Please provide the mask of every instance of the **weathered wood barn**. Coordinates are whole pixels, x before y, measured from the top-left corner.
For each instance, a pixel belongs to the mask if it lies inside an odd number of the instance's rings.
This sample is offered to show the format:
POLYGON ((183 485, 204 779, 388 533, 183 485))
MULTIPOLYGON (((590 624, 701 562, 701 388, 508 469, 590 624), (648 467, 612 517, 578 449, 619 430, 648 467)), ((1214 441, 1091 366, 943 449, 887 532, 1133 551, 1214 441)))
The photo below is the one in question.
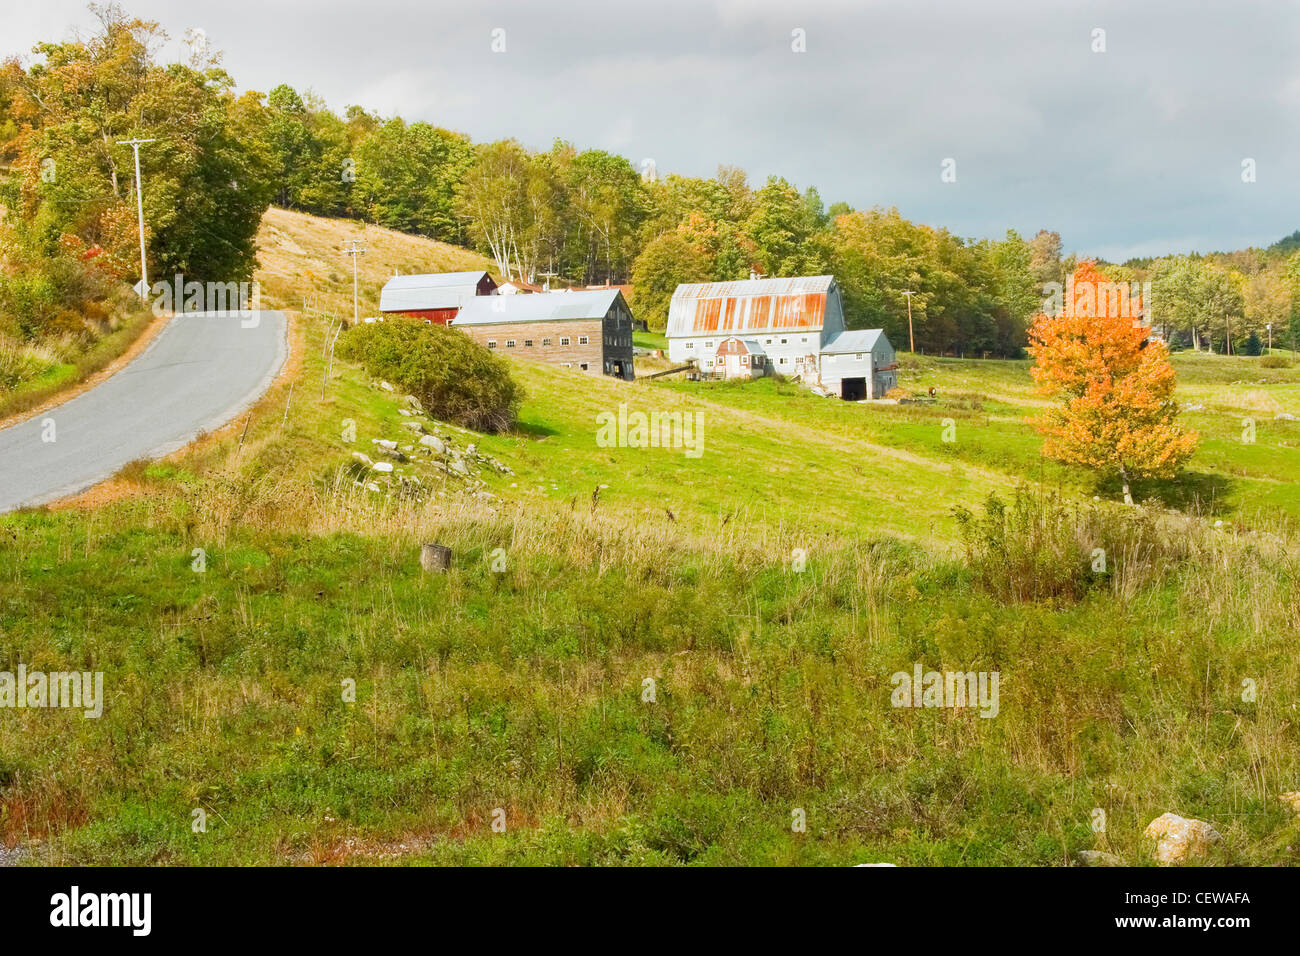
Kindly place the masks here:
POLYGON ((398 275, 391 277, 380 292, 380 311, 385 314, 410 315, 438 324, 444 325, 454 318, 465 303, 477 297, 494 296, 498 286, 488 273, 483 271, 430 274, 398 275))
POLYGON ((832 275, 678 285, 671 300, 668 320, 669 358, 676 362, 694 361, 705 374, 731 375, 732 347, 720 355, 722 344, 736 338, 745 343, 750 375, 775 374, 789 376, 814 388, 850 400, 881 397, 896 384, 896 363, 894 349, 881 329, 845 331, 841 295, 832 275), (757 356, 762 373, 754 371, 757 356))
POLYGON ((451 324, 491 349, 503 353, 630 380, 634 379, 632 314, 618 289, 587 290, 482 297, 466 302, 451 324))

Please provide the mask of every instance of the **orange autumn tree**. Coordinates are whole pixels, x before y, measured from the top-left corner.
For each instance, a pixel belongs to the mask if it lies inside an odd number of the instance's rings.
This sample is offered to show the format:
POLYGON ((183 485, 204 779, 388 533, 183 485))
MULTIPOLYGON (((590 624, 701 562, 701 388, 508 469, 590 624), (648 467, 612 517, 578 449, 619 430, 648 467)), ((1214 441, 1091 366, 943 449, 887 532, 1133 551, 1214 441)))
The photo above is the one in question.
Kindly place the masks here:
POLYGON ((1175 374, 1164 343, 1148 340, 1148 330, 1141 325, 1142 301, 1127 285, 1108 280, 1090 260, 1076 268, 1059 317, 1039 315, 1029 331, 1030 353, 1037 362, 1032 371, 1039 394, 1056 401, 1034 424, 1044 437, 1043 455, 1120 477, 1125 504, 1133 504, 1130 479, 1148 477, 1173 477, 1194 451, 1199 437, 1176 423, 1178 407, 1174 400, 1175 374))

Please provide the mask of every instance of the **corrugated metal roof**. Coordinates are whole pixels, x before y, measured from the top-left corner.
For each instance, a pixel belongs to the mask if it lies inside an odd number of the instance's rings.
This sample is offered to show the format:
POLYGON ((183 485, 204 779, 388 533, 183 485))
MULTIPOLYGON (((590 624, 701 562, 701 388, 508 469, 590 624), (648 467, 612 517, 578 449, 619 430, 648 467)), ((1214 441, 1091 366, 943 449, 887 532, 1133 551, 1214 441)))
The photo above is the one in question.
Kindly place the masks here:
POLYGON ((477 296, 478 285, 487 273, 482 271, 404 275, 393 276, 385 283, 380 296, 380 310, 386 312, 457 308, 470 299, 477 296))
POLYGON ((870 330, 848 330, 842 331, 827 340, 821 347, 820 352, 825 353, 859 353, 871 351, 884 334, 882 329, 872 329, 870 330))
POLYGON ((827 297, 834 284, 833 276, 770 278, 727 282, 683 284, 678 286, 671 299, 667 329, 668 337, 731 332, 760 333, 794 329, 821 329, 826 322, 827 297))
POLYGON ((467 302, 451 324, 455 326, 603 318, 621 294, 616 288, 591 291, 555 292, 521 295, 479 297, 467 302))

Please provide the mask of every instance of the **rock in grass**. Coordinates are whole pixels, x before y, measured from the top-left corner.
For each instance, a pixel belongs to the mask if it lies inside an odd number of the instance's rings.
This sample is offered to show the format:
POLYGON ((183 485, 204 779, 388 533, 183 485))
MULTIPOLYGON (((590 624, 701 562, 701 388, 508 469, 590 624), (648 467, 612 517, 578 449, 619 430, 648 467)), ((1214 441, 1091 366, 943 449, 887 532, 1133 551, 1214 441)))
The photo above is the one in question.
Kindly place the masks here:
POLYGON ((1281 793, 1279 797, 1283 804, 1288 807, 1293 812, 1300 815, 1300 790, 1281 793))
POLYGON ((383 473, 391 473, 394 467, 391 463, 385 462, 376 462, 370 467, 375 471, 383 473))
POLYGON ((423 435, 419 440, 419 444, 432 449, 435 454, 442 454, 446 451, 446 447, 442 440, 433 435, 423 435))
POLYGON ((1088 867, 1123 866, 1123 861, 1116 855, 1102 851, 1092 850, 1080 850, 1074 856, 1077 865, 1088 867))
POLYGON ((1186 818, 1167 812, 1151 822, 1144 831, 1144 836, 1155 843, 1154 857, 1162 865, 1180 864, 1204 857, 1211 846, 1221 841, 1221 835, 1207 822, 1192 818, 1186 818))
POLYGON ((437 543, 426 543, 422 545, 420 559, 422 568, 429 572, 441 572, 449 569, 452 555, 451 548, 437 543))
POLYGON ((354 451, 352 454, 355 459, 368 467, 373 466, 373 460, 367 455, 358 451, 354 451))

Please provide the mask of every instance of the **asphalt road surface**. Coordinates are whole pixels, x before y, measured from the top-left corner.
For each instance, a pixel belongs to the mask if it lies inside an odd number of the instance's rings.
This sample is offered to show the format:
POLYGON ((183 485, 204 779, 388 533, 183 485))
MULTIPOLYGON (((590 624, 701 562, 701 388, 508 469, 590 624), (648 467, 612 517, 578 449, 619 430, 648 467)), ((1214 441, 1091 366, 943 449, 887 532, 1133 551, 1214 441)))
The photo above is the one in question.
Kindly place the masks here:
POLYGON ((175 315, 141 354, 101 384, 63 404, 0 431, 0 512, 46 503, 83 490, 113 475, 124 465, 137 459, 161 457, 182 447, 199 434, 223 426, 253 404, 272 383, 285 361, 287 324, 282 312, 186 313, 175 315))

